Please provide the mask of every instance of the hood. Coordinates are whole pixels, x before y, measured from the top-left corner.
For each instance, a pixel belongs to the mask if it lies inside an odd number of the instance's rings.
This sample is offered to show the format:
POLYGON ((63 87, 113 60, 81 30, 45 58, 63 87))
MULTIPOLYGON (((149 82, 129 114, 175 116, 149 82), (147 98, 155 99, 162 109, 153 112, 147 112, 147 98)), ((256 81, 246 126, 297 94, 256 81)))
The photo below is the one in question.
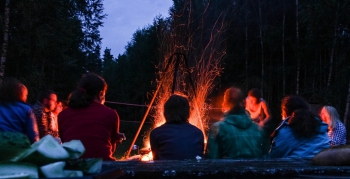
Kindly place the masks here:
POLYGON ((224 117, 224 122, 228 123, 237 127, 238 128, 244 129, 248 128, 253 124, 252 120, 248 117, 244 111, 240 111, 239 113, 235 114, 225 114, 224 117))

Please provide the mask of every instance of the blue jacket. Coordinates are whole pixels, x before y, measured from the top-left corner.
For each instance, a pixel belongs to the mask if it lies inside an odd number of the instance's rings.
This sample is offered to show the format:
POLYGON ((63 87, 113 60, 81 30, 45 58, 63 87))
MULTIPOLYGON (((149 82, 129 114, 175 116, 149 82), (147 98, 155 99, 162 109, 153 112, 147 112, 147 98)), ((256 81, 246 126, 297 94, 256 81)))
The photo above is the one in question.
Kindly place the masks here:
POLYGON ((0 131, 13 132, 18 132, 24 134, 28 137, 30 142, 33 143, 38 140, 39 140, 39 137, 38 130, 35 117, 32 108, 28 105, 24 103, 20 102, 14 102, 8 103, 0 102, 0 131))
POLYGON ((327 134, 328 124, 321 122, 319 133, 309 138, 296 138, 288 124, 288 117, 275 129, 275 137, 273 138, 269 154, 271 158, 311 158, 322 150, 330 147, 330 139, 327 134))

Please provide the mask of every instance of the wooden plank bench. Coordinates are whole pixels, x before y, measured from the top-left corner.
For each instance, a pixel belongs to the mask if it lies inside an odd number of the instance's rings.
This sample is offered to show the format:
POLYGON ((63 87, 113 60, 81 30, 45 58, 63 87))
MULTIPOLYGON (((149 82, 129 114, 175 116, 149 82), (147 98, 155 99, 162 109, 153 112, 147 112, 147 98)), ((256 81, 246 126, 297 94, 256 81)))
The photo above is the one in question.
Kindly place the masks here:
POLYGON ((132 178, 136 179, 141 178, 210 178, 243 178, 247 179, 252 178, 336 178, 350 178, 350 166, 318 166, 311 164, 311 159, 261 159, 239 160, 218 159, 220 160, 201 159, 203 160, 176 160, 154 161, 147 162, 139 161, 127 161, 105 162, 103 164, 103 171, 101 175, 97 175, 92 178, 123 178, 132 178))

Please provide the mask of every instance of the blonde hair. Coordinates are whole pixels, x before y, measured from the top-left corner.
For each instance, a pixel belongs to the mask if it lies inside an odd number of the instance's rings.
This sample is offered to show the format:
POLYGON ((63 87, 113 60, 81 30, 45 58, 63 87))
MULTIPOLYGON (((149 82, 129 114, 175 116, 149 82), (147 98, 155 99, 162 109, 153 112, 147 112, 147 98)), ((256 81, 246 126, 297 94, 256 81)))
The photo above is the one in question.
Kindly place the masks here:
POLYGON ((325 117, 329 119, 328 122, 329 120, 328 126, 329 124, 329 128, 334 129, 334 128, 336 124, 336 123, 339 119, 340 118, 338 113, 336 109, 334 107, 330 106, 323 106, 322 111, 323 109, 326 115, 325 117))

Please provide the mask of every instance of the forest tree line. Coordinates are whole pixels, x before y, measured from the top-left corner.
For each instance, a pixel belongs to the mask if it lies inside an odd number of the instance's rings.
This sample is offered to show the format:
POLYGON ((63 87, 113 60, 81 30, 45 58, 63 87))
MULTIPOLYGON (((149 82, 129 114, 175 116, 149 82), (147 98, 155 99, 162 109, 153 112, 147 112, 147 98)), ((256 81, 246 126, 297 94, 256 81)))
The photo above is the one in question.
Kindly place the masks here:
MULTIPOLYGON (((217 73, 207 97, 208 101, 221 93, 230 85, 238 85, 245 91, 253 87, 262 89, 264 99, 268 102, 275 120, 280 120, 280 101, 286 94, 300 94, 312 104, 326 104, 335 106, 344 122, 348 125, 350 102, 350 36, 348 12, 350 12, 350 2, 345 0, 319 0, 315 1, 281 0, 260 0, 254 1, 232 0, 173 0, 173 5, 169 10, 169 17, 156 17, 148 26, 137 30, 125 48, 125 52, 116 57, 111 54, 112 47, 101 50, 101 39, 98 29, 102 24, 105 17, 102 0, 82 0, 74 1, 62 0, 40 1, 2 0, 1 5, 1 35, 6 36, 6 2, 8 1, 9 13, 8 40, 4 75, 17 77, 28 86, 31 101, 35 101, 35 95, 40 89, 49 88, 58 92, 61 98, 66 97, 75 86, 78 79, 86 72, 94 72, 103 76, 109 85, 106 100, 134 104, 148 104, 158 84, 165 66, 172 54, 178 53, 185 54, 192 76, 200 75, 195 65, 199 60, 204 64, 219 60, 219 64, 213 65, 217 73)), ((141 120, 146 108, 107 104, 118 110, 122 119, 129 120, 141 120)), ((6 41, 2 38, 1 45, 6 41)))
POLYGON ((7 37, 7 41, 2 38, 2 60, 4 56, 6 58, 0 62, 3 68, 4 77, 9 76, 16 77, 28 87, 29 93, 28 101, 33 102, 38 92, 43 89, 52 89, 58 92, 62 97, 67 95, 73 89, 83 73, 89 71, 99 73, 102 69, 102 62, 100 57, 101 39, 99 31, 99 27, 103 24, 103 20, 106 16, 103 12, 103 0, 84 1, 86 0, 77 1, 59 0, 42 1, 38 0, 31 1, 11 0, 1 1, 0 7, 1 13, 1 31, 2 37, 7 37))

